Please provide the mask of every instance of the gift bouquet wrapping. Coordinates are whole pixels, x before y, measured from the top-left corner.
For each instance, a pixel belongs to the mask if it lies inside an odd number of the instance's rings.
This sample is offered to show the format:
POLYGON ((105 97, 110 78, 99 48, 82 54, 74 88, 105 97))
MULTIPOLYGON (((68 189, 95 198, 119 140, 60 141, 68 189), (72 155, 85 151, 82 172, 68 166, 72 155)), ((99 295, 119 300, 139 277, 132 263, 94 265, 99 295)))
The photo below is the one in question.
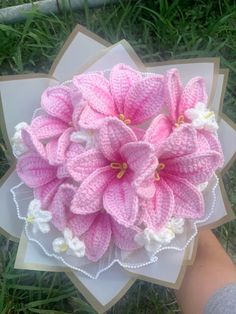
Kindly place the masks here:
POLYGON ((233 218, 233 213, 229 205, 222 181, 222 175, 230 166, 235 159, 235 125, 221 112, 227 78, 227 70, 219 70, 219 60, 215 58, 179 60, 169 62, 144 65, 126 41, 122 41, 112 46, 79 25, 70 36, 48 74, 42 74, 2 77, 0 82, 3 120, 1 124, 9 149, 12 153, 10 169, 2 179, 1 194, 1 231, 14 239, 20 239, 15 267, 23 269, 64 271, 81 292, 100 314, 120 299, 137 278, 175 288, 179 288, 186 267, 193 262, 199 228, 215 227, 233 218))

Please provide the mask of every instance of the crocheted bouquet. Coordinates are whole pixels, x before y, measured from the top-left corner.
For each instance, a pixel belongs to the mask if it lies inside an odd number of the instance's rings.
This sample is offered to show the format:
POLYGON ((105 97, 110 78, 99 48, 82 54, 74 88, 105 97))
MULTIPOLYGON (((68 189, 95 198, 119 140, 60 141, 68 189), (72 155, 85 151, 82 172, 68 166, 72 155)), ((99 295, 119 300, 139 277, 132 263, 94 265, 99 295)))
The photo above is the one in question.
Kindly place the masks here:
POLYGON ((45 240, 49 234, 47 243, 48 251, 52 250, 54 255, 61 258, 68 265, 75 268, 91 263, 105 261, 104 268, 112 261, 126 262, 127 267, 136 253, 137 265, 155 260, 158 252, 179 237, 184 237, 186 244, 189 239, 186 234, 186 226, 205 218, 205 207, 204 194, 217 169, 223 165, 223 155, 216 131, 218 127, 214 113, 207 108, 207 97, 204 80, 200 77, 194 77, 183 87, 177 69, 171 69, 164 75, 139 72, 124 64, 118 64, 108 71, 76 75, 73 80, 45 90, 41 98, 41 108, 35 112, 30 125, 23 122, 16 126, 16 132, 12 140, 14 152, 17 157, 17 173, 26 186, 33 190, 34 198, 30 200, 25 218, 26 228, 31 238, 39 239, 42 233, 45 240))

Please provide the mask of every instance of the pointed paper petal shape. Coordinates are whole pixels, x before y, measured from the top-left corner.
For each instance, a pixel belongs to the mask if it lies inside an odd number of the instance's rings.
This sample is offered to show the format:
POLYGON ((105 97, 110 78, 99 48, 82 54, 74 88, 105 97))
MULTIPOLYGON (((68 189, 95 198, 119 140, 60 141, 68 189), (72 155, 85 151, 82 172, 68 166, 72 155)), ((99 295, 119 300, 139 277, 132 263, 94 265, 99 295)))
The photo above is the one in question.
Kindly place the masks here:
POLYGON ((110 220, 109 216, 105 213, 97 215, 92 225, 86 233, 83 238, 86 248, 86 255, 88 259, 94 262, 98 261, 105 253, 107 250, 109 246, 111 238, 111 229, 110 220))
POLYGON ((64 181, 57 178, 55 178, 55 179, 44 185, 34 189, 34 196, 35 198, 40 200, 42 204, 42 208, 48 208, 58 188, 64 181))
POLYGON ((101 126, 106 115, 103 114, 98 112, 88 105, 87 104, 83 110, 80 117, 79 124, 82 128, 89 129, 96 129, 100 127, 101 126))
POLYGON ((119 149, 125 144, 129 142, 133 142, 138 140, 137 139, 132 129, 127 126, 121 121, 115 118, 107 118, 104 122, 104 123, 100 130, 99 135, 99 147, 106 158, 111 161, 115 161, 118 162, 120 158, 119 149))
POLYGON ((196 185, 210 180, 210 179, 219 166, 221 161, 221 156, 218 152, 214 151, 207 151, 205 152, 197 152, 189 155, 177 157, 172 159, 169 159, 164 170, 166 174, 167 173, 183 178, 185 178, 192 183, 196 185))
POLYGON ((138 212, 138 198, 134 190, 131 185, 131 183, 124 179, 118 179, 116 178, 111 181, 106 189, 105 189, 103 197, 103 204, 105 209, 113 218, 115 220, 119 223, 127 227, 133 226, 136 220, 138 212))
POLYGON ((186 180, 175 176, 165 175, 164 179, 169 186, 172 191, 174 195, 175 207, 174 212, 174 216, 184 218, 188 218, 192 219, 201 218, 204 214, 205 209, 204 208, 204 200, 202 194, 198 191, 196 187, 186 180))
POLYGON ((71 98, 71 91, 68 87, 64 86, 57 86, 55 87, 50 87, 46 89, 42 95, 41 100, 41 105, 42 107, 50 116, 55 117, 69 124, 72 120, 72 116, 73 108, 71 98))
POLYGON ((178 69, 173 69, 169 70, 166 74, 165 81, 165 91, 166 103, 171 117, 173 121, 176 121, 178 117, 178 105, 179 103, 182 90, 182 86, 180 77, 178 69))
POLYGON ((178 108, 178 116, 182 115, 188 109, 195 107, 196 103, 199 102, 207 103, 207 95, 206 91, 205 82, 203 78, 201 77, 193 77, 187 84, 183 89, 178 108))
POLYGON ((117 110, 117 112, 122 113, 124 113, 124 105, 125 99, 132 85, 133 85, 143 78, 142 77, 141 74, 130 67, 124 64, 118 64, 112 68, 110 75, 110 87, 117 110))
POLYGON ((150 200, 147 200, 143 209, 145 213, 143 219, 146 226, 156 231, 158 231, 165 226, 172 216, 174 211, 174 195, 171 189, 166 183, 162 177, 161 180, 155 184, 156 188, 156 192, 154 197, 150 200))
POLYGON ((63 133, 68 127, 68 124, 56 118, 48 116, 44 116, 40 115, 32 120, 31 125, 33 131, 39 140, 43 140, 52 138, 57 137, 63 133))
POLYGON ((69 220, 68 225, 68 226, 72 231, 74 235, 79 237, 83 234, 89 229, 97 215, 100 215, 96 213, 95 214, 79 215, 75 215, 69 220))
POLYGON ((79 75, 73 78, 73 82, 78 89, 82 92, 84 98, 88 101, 90 106, 96 111, 109 116, 112 115, 117 115, 112 96, 110 92, 110 85, 108 80, 101 74, 91 73, 79 75))
POLYGON ((21 133, 24 144, 32 151, 33 151, 37 152, 40 157, 44 159, 46 159, 47 158, 45 149, 42 143, 38 140, 31 127, 29 125, 21 130, 21 133))
POLYGON ((48 183, 54 179, 56 178, 56 167, 50 166, 47 161, 41 158, 38 154, 34 153, 27 153, 19 158, 17 163, 16 170, 18 175, 26 185, 32 188, 36 188, 43 185, 48 183))
POLYGON ((111 170, 110 165, 96 170, 89 176, 84 180, 78 189, 72 202, 71 211, 77 214, 87 214, 97 212, 103 208, 102 203, 102 196, 105 189, 114 176, 114 174, 111 170))
POLYGON ((101 153, 101 152, 95 149, 91 149, 91 150, 86 151, 78 156, 68 160, 67 167, 68 170, 72 177, 75 181, 79 182, 85 179, 86 178, 93 172, 97 169, 105 166, 108 165, 108 162, 101 153))
POLYGON ((118 223, 113 219, 111 219, 112 233, 112 237, 116 246, 122 250, 132 251, 133 250, 138 248, 139 247, 137 243, 134 240, 134 238, 137 233, 138 232, 130 228, 127 228, 122 225, 118 223))
POLYGON ((124 106, 124 115, 126 119, 130 119, 132 124, 139 124, 147 120, 152 117, 159 112, 164 103, 164 84, 162 75, 154 75, 156 76, 147 77, 138 82, 131 87, 125 101, 124 106))

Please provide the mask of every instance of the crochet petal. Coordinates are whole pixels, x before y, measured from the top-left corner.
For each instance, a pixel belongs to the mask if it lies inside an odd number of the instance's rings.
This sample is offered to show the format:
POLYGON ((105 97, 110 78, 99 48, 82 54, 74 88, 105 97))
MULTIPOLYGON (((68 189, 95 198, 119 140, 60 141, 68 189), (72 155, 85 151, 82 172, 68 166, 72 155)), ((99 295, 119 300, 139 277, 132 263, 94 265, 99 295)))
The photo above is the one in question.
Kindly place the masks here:
POLYGON ((193 77, 187 84, 183 89, 179 104, 178 111, 178 116, 183 115, 186 110, 196 106, 197 102, 207 103, 207 95, 206 91, 205 82, 203 78, 201 77, 193 77))
POLYGON ((125 98, 129 91, 132 85, 133 85, 143 78, 142 77, 141 74, 130 67, 124 64, 118 64, 112 68, 110 75, 110 87, 117 110, 117 112, 122 113, 124 113, 124 104, 125 98))
POLYGON ((47 158, 45 149, 43 144, 38 140, 31 127, 29 126, 28 126, 21 130, 21 134, 24 144, 32 151, 34 151, 38 153, 38 155, 44 159, 46 159, 47 158))
POLYGON ((142 208, 145 212, 143 219, 146 226, 156 231, 158 231, 168 223, 173 214, 174 208, 174 196, 172 191, 166 183, 162 177, 161 179, 156 185, 156 191, 155 195, 151 200, 147 200, 145 204, 144 202, 142 208))
POLYGON ((67 223, 71 216, 72 215, 70 211, 70 205, 75 193, 76 189, 73 185, 69 184, 62 184, 59 188, 54 197, 50 207, 49 209, 52 214, 52 222, 55 227, 59 230, 62 231, 67 227, 67 223))
POLYGON ((83 214, 95 213, 103 208, 102 203, 102 199, 103 193, 105 189, 114 176, 114 174, 109 166, 108 167, 104 167, 96 170, 84 180, 78 189, 72 202, 71 211, 76 214, 83 214))
POLYGON ((78 156, 68 160, 67 167, 68 170, 70 174, 75 181, 79 182, 85 179, 86 178, 97 169, 105 166, 109 163, 99 151, 95 149, 91 149, 91 150, 86 151, 78 156))
POLYGON ((110 83, 103 75, 94 73, 80 75, 73 77, 73 82, 78 89, 82 92, 84 99, 86 99, 91 107, 98 112, 107 115, 117 115, 112 96, 110 92, 110 83))
POLYGON ((104 213, 105 214, 99 214, 95 219, 92 225, 86 233, 83 238, 86 248, 86 255, 88 259, 94 262, 98 261, 105 253, 107 250, 109 246, 111 238, 111 228, 110 219, 108 215, 104 213))
POLYGON ((157 152, 157 156, 164 162, 165 159, 167 159, 185 155, 190 154, 196 151, 197 149, 197 139, 196 130, 191 127, 190 125, 185 124, 175 129, 168 138, 164 141, 162 143, 158 149, 157 152))
POLYGON ((101 128, 99 134, 99 147, 103 154, 108 160, 113 161, 119 161, 120 157, 119 151, 122 146, 127 143, 137 141, 137 139, 132 129, 127 126, 121 121, 115 118, 107 118, 101 128))
POLYGON ((143 140, 145 133, 145 129, 139 127, 133 126, 131 126, 131 128, 135 134, 138 140, 143 140))
POLYGON ((122 250, 131 251, 137 249, 139 246, 134 240, 135 235, 137 234, 137 231, 133 230, 134 229, 124 227, 124 226, 118 223, 113 219, 111 219, 112 235, 115 245, 122 250))
POLYGON ((97 215, 97 213, 93 214, 81 215, 73 215, 73 217, 69 220, 68 225, 68 226, 72 231, 74 235, 79 237, 83 234, 89 229, 97 215))
POLYGON ((101 126, 106 115, 103 114, 98 112, 91 107, 87 105, 83 110, 80 117, 79 124, 82 128, 87 129, 96 129, 100 127, 101 126))
POLYGON ((126 227, 129 227, 134 225, 138 212, 138 198, 134 190, 131 185, 128 181, 124 179, 120 180, 116 178, 111 181, 106 189, 105 189, 103 197, 103 204, 105 209, 113 218, 115 220, 126 227))
POLYGON ((52 200, 56 192, 59 187, 64 181, 57 178, 55 178, 55 179, 46 184, 45 184, 34 189, 34 196, 35 198, 40 200, 43 208, 47 209, 49 207, 52 200))
POLYGON ((210 179, 219 166, 221 161, 221 156, 218 152, 212 151, 207 151, 205 152, 197 152, 189 155, 177 157, 172 159, 169 159, 166 163, 166 167, 164 171, 182 178, 186 178, 189 181, 194 184, 199 184, 210 180, 210 179))
POLYGON ((47 143, 46 148, 47 156, 48 160, 51 165, 59 165, 65 162, 66 156, 66 152, 68 148, 71 143, 70 140, 70 136, 73 130, 73 128, 68 128, 68 129, 64 131, 62 135, 57 139, 53 139, 47 143))
POLYGON ((83 111, 87 104, 87 102, 85 101, 80 101, 75 107, 74 105, 74 110, 72 116, 72 121, 73 125, 76 130, 79 129, 79 123, 80 117, 83 111))
POLYGON ((147 120, 157 114, 160 110, 164 103, 164 84, 162 75, 154 75, 156 76, 147 77, 138 82, 131 87, 125 101, 124 106, 124 111, 123 113, 126 119, 130 119, 132 124, 139 124, 147 120))
POLYGON ((175 69, 168 70, 165 77, 165 92, 166 102, 172 121, 176 121, 178 117, 178 105, 179 103, 182 90, 182 86, 180 77, 178 69, 173 68, 175 69))
POLYGON ((203 217, 205 211, 204 206, 204 200, 202 194, 198 191, 196 187, 186 180, 175 176, 165 175, 165 180, 167 184, 168 184, 174 195, 175 207, 174 212, 174 216, 177 217, 194 219, 203 217))
POLYGON ((41 100, 41 105, 44 110, 51 116, 55 117, 69 124, 72 120, 72 116, 73 108, 71 98, 71 91, 68 87, 64 86, 57 86, 55 87, 50 87, 46 89, 42 95, 41 100))
POLYGON ((41 158, 38 154, 34 153, 27 153, 19 158, 17 163, 16 170, 18 175, 26 185, 32 188, 36 188, 43 185, 48 183, 54 179, 55 179, 56 175, 56 167, 50 166, 47 161, 41 158))
POLYGON ((34 118, 31 123, 32 130, 39 140, 43 140, 52 138, 57 137, 61 134, 68 128, 68 124, 56 118, 47 116, 39 116, 35 118, 34 118))
POLYGON ((167 139, 172 132, 172 126, 170 121, 168 117, 162 114, 159 114, 152 122, 146 132, 144 136, 144 141, 146 141, 150 143, 157 149, 162 142, 167 139))

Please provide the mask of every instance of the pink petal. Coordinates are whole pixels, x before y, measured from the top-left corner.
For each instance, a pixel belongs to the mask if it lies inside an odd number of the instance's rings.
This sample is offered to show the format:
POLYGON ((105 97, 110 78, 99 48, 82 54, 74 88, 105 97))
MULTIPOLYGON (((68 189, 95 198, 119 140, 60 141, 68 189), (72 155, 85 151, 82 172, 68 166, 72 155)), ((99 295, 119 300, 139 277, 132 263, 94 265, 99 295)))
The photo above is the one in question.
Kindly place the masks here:
POLYGON ((193 77, 187 84, 183 89, 179 104, 178 111, 178 116, 182 115, 188 109, 195 107, 196 103, 199 102, 207 103, 207 95, 206 91, 205 82, 203 78, 201 77, 193 77))
POLYGON ((98 112, 89 106, 87 105, 82 112, 80 117, 79 124, 82 128, 87 129, 96 129, 100 127, 101 126, 106 115, 103 114, 98 112))
POLYGON ((74 199, 72 203, 71 211, 76 214, 83 214, 83 215, 97 212, 103 208, 102 203, 102 199, 103 193, 105 189, 114 176, 114 174, 111 170, 110 166, 107 167, 99 168, 86 178, 82 183, 78 189, 75 195, 74 199))
POLYGON ((111 161, 119 161, 118 159, 120 158, 119 153, 120 148, 125 144, 129 142, 133 142, 137 140, 137 139, 133 131, 121 121, 115 118, 107 118, 101 128, 99 134, 99 146, 101 150, 101 151, 106 158, 111 161))
POLYGON ((71 143, 70 138, 70 136, 73 130, 73 128, 68 128, 68 129, 64 131, 62 135, 57 139, 53 139, 47 143, 46 147, 47 155, 48 160, 51 165, 59 165, 65 162, 66 157, 66 153, 68 148, 71 143))
POLYGON ((56 192, 59 187, 64 181, 57 178, 55 178, 55 179, 46 184, 42 186, 40 186, 34 189, 34 196, 35 198, 40 200, 44 209, 48 209, 54 196, 56 192))
POLYGON ((165 90, 166 104, 170 113, 171 119, 174 121, 176 121, 178 117, 178 107, 182 90, 182 86, 180 77, 178 69, 172 69, 168 71, 167 71, 165 79, 165 90))
POLYGON ((112 93, 116 108, 117 108, 117 112, 122 113, 124 113, 124 103, 126 96, 128 93, 132 85, 133 85, 142 79, 142 75, 130 67, 124 64, 118 64, 112 68, 110 75, 110 83, 111 93, 112 93))
POLYGON ((144 141, 146 141, 150 143, 157 149, 160 144, 165 140, 168 138, 172 131, 172 126, 170 121, 168 117, 162 114, 159 114, 152 122, 148 129, 147 130, 144 136, 144 141))
POLYGON ((62 184, 59 188, 53 199, 53 200, 49 209, 52 214, 52 222, 55 227, 59 230, 62 231, 67 227, 67 223, 71 216, 72 215, 70 211, 70 205, 75 193, 76 189, 73 185, 69 184, 62 184))
POLYGON ((68 225, 68 226, 72 231, 74 235, 79 237, 83 234, 89 229, 97 215, 97 213, 93 214, 81 215, 73 215, 73 217, 69 220, 68 225))
POLYGON ((221 161, 221 156, 218 152, 212 151, 207 151, 205 152, 197 152, 189 155, 177 157, 172 159, 169 159, 166 163, 166 168, 164 169, 165 173, 172 174, 182 178, 186 178, 189 181, 194 184, 199 184, 210 180, 210 179, 219 166, 221 161))
POLYGON ((174 196, 172 191, 166 183, 162 177, 161 180, 156 183, 156 191, 155 195, 151 200, 147 200, 145 204, 142 208, 145 213, 143 218, 144 222, 147 227, 157 231, 164 227, 173 215, 174 207, 174 196))
POLYGON ((68 87, 64 86, 57 86, 55 87, 50 87, 46 89, 41 98, 41 105, 44 110, 51 116, 55 117, 67 123, 70 123, 72 119, 72 115, 73 109, 71 97, 71 91, 68 87))
POLYGON ((84 147, 78 143, 74 143, 72 142, 68 148, 66 152, 66 156, 67 160, 75 158, 79 155, 85 151, 84 147))
POLYGON ((197 149, 197 135, 196 130, 189 125, 185 124, 175 129, 174 130, 168 138, 164 141, 162 143, 158 149, 157 154, 161 160, 163 163, 165 159, 167 159, 185 155, 195 152, 197 149))
POLYGON ((78 156, 68 160, 67 167, 68 170, 70 174, 75 181, 79 182, 85 179, 86 178, 97 169, 105 166, 109 163, 99 151, 95 149, 91 149, 91 150, 86 151, 78 156))
POLYGON ((133 230, 134 229, 124 227, 123 225, 119 224, 113 219, 111 219, 112 235, 115 245, 122 250, 131 251, 136 249, 139 247, 137 243, 134 240, 134 238, 137 233, 137 231, 133 230))
POLYGON ((110 92, 110 83, 103 75, 94 73, 79 75, 74 77, 73 82, 78 89, 82 92, 84 98, 88 101, 90 106, 96 111, 105 115, 117 115, 112 96, 110 92))
POLYGON ((38 116, 32 120, 31 125, 32 129, 39 140, 43 140, 52 138, 57 137, 61 134, 68 128, 68 124, 56 118, 47 116, 38 116))
POLYGON ((130 119, 132 124, 139 124, 149 119, 155 115, 159 112, 164 103, 164 92, 163 75, 156 75, 151 77, 147 77, 138 82, 131 87, 125 101, 124 106, 124 111, 123 113, 126 119, 130 119))
POLYGON ((86 255, 88 259, 94 262, 96 262, 104 255, 108 248, 110 243, 111 237, 111 228, 110 219, 108 215, 104 213, 104 214, 100 213, 95 219, 92 225, 86 233, 83 238, 86 248, 86 255))
POLYGON ((72 116, 72 122, 75 129, 78 130, 79 128, 79 121, 82 113, 84 109, 87 105, 87 102, 85 101, 81 101, 76 105, 74 106, 74 110, 72 116))
POLYGON ((16 170, 18 175, 26 185, 32 188, 36 188, 43 185, 48 183, 54 179, 55 179, 56 175, 56 167, 50 166, 47 161, 41 158, 38 154, 34 153, 27 153, 19 158, 17 163, 16 170))
POLYGON ((174 212, 174 216, 193 219, 200 218, 204 215, 204 200, 202 194, 198 191, 196 187, 186 180, 175 176, 165 176, 165 180, 167 184, 168 184, 174 195, 175 207, 174 212))
POLYGON ((108 186, 105 190, 103 197, 103 204, 105 209, 118 223, 123 225, 127 227, 133 226, 136 220, 138 212, 138 198, 134 190, 131 185, 127 180, 123 179, 119 179, 115 178, 110 182, 108 186))
POLYGON ((67 165, 65 164, 61 164, 63 165, 59 165, 57 168, 57 177, 58 179, 69 178, 70 176, 70 174, 67 168, 67 165))
POLYGON ((38 155, 44 159, 46 159, 47 158, 45 149, 43 144, 38 140, 31 127, 29 126, 21 130, 22 139, 23 139, 25 145, 32 151, 34 151, 38 153, 38 155))
POLYGON ((131 126, 131 128, 135 134, 138 140, 143 140, 145 134, 145 130, 142 128, 134 126, 131 126))

